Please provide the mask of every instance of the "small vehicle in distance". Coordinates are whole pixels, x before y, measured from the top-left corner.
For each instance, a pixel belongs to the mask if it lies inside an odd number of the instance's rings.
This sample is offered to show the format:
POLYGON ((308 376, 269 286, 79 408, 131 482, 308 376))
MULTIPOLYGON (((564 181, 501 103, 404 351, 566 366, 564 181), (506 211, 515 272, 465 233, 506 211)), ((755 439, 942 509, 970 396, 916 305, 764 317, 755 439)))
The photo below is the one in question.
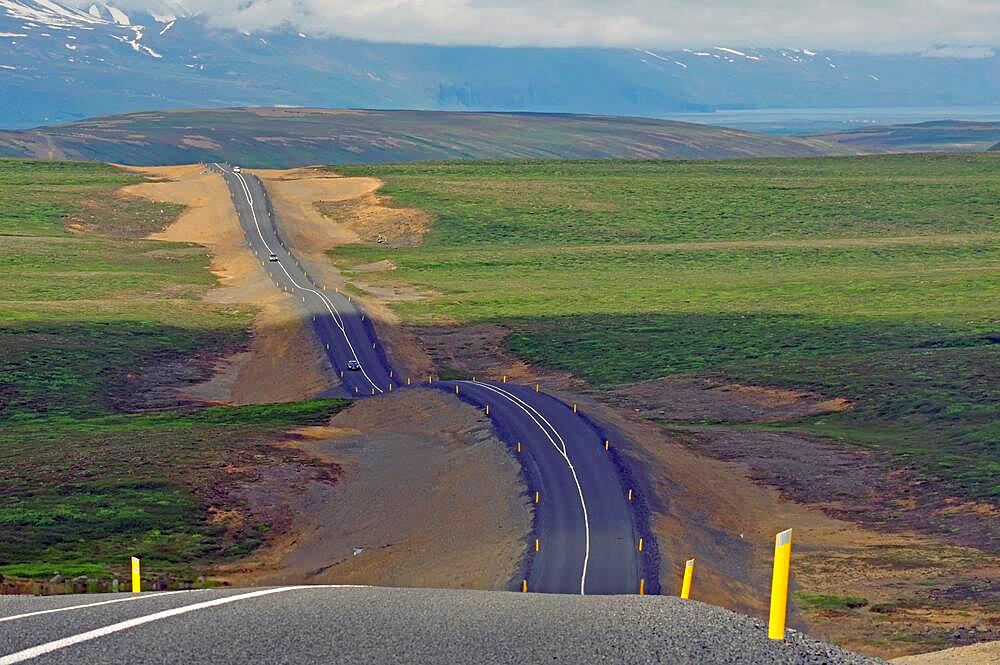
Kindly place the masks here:
POLYGON ((269 261, 272 262, 278 262, 279 260, 277 254, 272 252, 269 256, 269 261))
POLYGON ((241 173, 241 167, 237 166, 234 166, 233 168, 233 172, 236 173, 241 173))
POLYGON ((356 371, 361 370, 361 364, 356 360, 352 359, 347 362, 347 369, 351 371, 356 371))

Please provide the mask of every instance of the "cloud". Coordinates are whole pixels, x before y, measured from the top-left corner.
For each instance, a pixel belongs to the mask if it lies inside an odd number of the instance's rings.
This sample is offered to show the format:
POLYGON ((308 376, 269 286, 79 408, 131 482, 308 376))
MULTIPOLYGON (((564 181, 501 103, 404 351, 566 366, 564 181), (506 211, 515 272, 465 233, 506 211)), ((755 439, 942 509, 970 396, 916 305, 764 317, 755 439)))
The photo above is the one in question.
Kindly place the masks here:
MULTIPOLYGON (((724 44, 769 47, 835 48, 882 52, 901 51, 923 52, 935 44, 971 45, 1000 43, 1000 2, 993 0, 776 0, 118 0, 112 3, 128 10, 178 11, 179 7, 205 16, 216 26, 258 31, 287 24, 309 34, 329 34, 380 41, 513 46, 609 46, 667 48, 724 44)), ((93 0, 73 0, 85 8, 93 0)))

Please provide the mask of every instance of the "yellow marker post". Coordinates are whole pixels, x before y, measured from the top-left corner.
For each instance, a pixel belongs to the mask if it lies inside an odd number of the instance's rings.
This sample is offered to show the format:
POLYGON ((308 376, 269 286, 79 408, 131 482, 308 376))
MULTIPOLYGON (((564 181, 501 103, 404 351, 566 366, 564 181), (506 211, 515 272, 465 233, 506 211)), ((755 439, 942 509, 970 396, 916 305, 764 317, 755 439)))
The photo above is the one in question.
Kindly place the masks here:
POLYGON ((521 453, 522 449, 522 446, 520 441, 518 441, 517 444, 517 453, 521 453))
POLYGON ((640 536, 638 543, 638 551, 641 552, 643 551, 644 539, 640 536))
POLYGON ((430 385, 433 381, 433 379, 432 375, 429 375, 428 378, 428 382, 430 385))
POLYGON ((540 500, 540 491, 536 490, 534 498, 534 504, 538 504, 540 500))
POLYGON ((535 391, 536 393, 540 392, 540 384, 536 383, 535 386, 535 391))
POLYGON ((604 444, 605 451, 609 451, 610 444, 609 440, 605 440, 605 446, 604 444))
POLYGON ((526 578, 522 583, 522 592, 526 593, 528 590, 528 584, 526 578))
POLYGON ((784 640, 785 633, 792 539, 792 529, 776 534, 772 583, 771 592, 768 637, 774 640, 784 640))
POLYGON ((633 491, 634 490, 630 489, 628 491, 628 501, 631 502, 632 502, 633 498, 633 491))
POLYGON ((409 376, 406 381, 407 386, 408 385, 411 385, 411 379, 409 376))
POLYGON ((502 378, 502 383, 505 384, 506 384, 508 379, 507 375, 503 375, 502 378))
POLYGON ((578 410, 577 405, 576 403, 573 403, 572 408, 574 414, 576 414, 578 410))
POLYGON ((645 593, 645 580, 641 578, 640 582, 639 591, 639 595, 644 597, 645 593))
POLYGON ((692 582, 695 563, 694 558, 686 561, 680 597, 683 599, 689 599, 692 582))
POLYGON ((459 394, 459 385, 456 384, 455 389, 455 393, 456 395, 459 394))
POLYGON ((137 593, 141 592, 140 559, 133 556, 131 559, 131 574, 132 592, 137 593))
POLYGON ((540 540, 536 538, 535 541, 535 552, 539 552, 540 550, 540 540))
POLYGON ((490 408, 488 404, 487 404, 485 408, 485 415, 489 416, 490 414, 490 408))

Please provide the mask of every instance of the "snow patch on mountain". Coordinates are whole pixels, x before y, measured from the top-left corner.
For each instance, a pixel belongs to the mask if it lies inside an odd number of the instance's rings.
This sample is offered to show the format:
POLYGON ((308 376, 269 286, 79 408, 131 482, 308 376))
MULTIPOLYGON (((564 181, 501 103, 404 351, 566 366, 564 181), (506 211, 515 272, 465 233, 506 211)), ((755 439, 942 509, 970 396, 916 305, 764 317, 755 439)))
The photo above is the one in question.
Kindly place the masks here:
POLYGON ((54 28, 80 27, 84 25, 92 25, 106 23, 103 19, 97 18, 86 12, 65 7, 49 0, 0 0, 0 6, 9 17, 25 21, 32 27, 36 27, 40 24, 54 28))
POLYGON ((132 25, 130 18, 125 12, 113 6, 105 4, 104 6, 108 11, 116 24, 124 26, 128 26, 132 25))

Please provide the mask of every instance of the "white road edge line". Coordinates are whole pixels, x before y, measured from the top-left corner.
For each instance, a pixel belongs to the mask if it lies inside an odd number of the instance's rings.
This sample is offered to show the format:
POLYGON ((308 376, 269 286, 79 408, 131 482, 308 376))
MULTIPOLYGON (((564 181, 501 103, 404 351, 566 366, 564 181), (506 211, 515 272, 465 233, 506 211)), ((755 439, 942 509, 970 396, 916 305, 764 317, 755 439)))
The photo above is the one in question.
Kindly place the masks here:
POLYGON ((565 441, 554 426, 539 411, 516 395, 496 386, 487 383, 464 381, 462 382, 482 387, 502 396, 526 413, 540 428, 560 455, 564 458, 571 473, 578 490, 585 524, 585 552, 581 577, 580 594, 585 596, 585 586, 589 560, 590 544, 589 518, 586 504, 580 483, 573 465, 568 455, 565 441), (538 419, 544 422, 562 444, 562 450, 555 442, 550 434, 538 419))
POLYGON ((14 665, 68 647, 149 623, 199 610, 262 596, 299 589, 322 588, 362 588, 363 585, 326 585, 322 586, 292 586, 267 589, 202 602, 171 609, 113 624, 100 628, 46 643, 4 656, 0 656, 0 665, 14 665))
MULTIPOLYGON (((328 310, 341 331, 354 359, 358 364, 364 377, 368 380, 373 389, 380 393, 385 391, 373 381, 364 368, 348 336, 339 310, 326 295, 310 288, 299 285, 291 276, 283 265, 279 263, 280 267, 295 288, 314 294, 319 297, 328 310)), ((274 253, 264 238, 254 208, 254 202, 248 186, 242 174, 225 170, 218 162, 214 165, 224 173, 231 173, 239 180, 246 196, 258 235, 262 243, 269 253, 274 253)))
POLYGON ((135 595, 131 595, 127 597, 98 602, 74 605, 51 609, 31 612, 17 615, 0 617, 0 623, 2 623, 36 616, 82 609, 113 604, 147 599, 182 593, 192 593, 197 590, 182 590, 135 595))

